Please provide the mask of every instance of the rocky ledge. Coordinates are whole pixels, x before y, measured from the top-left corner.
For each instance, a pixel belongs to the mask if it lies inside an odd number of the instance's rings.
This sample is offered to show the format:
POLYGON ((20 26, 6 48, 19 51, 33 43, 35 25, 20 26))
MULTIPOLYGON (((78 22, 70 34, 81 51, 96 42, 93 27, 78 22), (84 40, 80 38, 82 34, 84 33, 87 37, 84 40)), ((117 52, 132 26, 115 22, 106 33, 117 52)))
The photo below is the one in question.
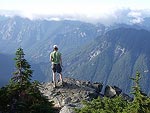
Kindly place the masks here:
MULTIPOLYGON (((80 108, 83 106, 81 102, 83 101, 81 100, 85 100, 89 101, 93 99, 93 98, 97 98, 99 96, 103 97, 104 95, 111 98, 115 96, 116 95, 120 95, 122 91, 122 90, 115 86, 114 87, 110 86, 106 86, 104 93, 105 94, 101 94, 101 91, 103 87, 103 84, 101 83, 91 83, 88 81, 84 81, 78 80, 71 78, 64 78, 64 83, 62 84, 59 82, 57 82, 57 87, 54 87, 52 82, 44 83, 43 83, 41 88, 40 86, 40 90, 50 101, 54 101, 54 106, 61 109, 60 110, 59 113, 74 113, 73 108, 80 108)), ((132 99, 127 95, 123 94, 121 95, 125 96, 125 99, 132 99)))

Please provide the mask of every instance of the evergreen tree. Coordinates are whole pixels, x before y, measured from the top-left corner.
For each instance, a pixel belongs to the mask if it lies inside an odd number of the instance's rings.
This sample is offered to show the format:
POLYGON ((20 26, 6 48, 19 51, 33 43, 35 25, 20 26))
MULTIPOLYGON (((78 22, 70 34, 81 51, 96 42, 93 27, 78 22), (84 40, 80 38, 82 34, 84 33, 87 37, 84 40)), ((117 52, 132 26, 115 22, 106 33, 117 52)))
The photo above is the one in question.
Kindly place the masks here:
POLYGON ((141 76, 139 72, 138 73, 137 71, 136 76, 135 78, 130 78, 134 81, 135 85, 132 87, 133 91, 132 94, 134 95, 134 99, 132 103, 129 103, 127 108, 125 110, 124 109, 125 113, 127 112, 134 113, 150 113, 150 98, 148 96, 144 95, 143 95, 139 82, 141 78, 141 76))
POLYGON ((120 96, 115 96, 117 97, 110 99, 112 98, 107 98, 107 97, 95 99, 89 102, 86 101, 82 104, 84 104, 84 107, 80 109, 75 109, 76 113, 150 113, 150 98, 147 96, 143 95, 141 88, 139 84, 139 80, 141 79, 141 76, 139 72, 137 72, 135 78, 130 78, 134 81, 135 85, 135 86, 131 87, 133 88, 133 92, 132 93, 134 96, 134 100, 131 102, 126 101, 120 96))
POLYGON ((30 69, 31 67, 23 56, 25 55, 22 48, 18 48, 16 52, 16 56, 15 60, 16 62, 16 70, 14 73, 14 75, 10 81, 10 83, 4 87, 0 89, 0 111, 2 111, 4 113, 54 113, 53 108, 53 103, 48 101, 48 100, 39 90, 39 83, 36 81, 31 82, 31 79, 33 71, 30 69))
POLYGON ((31 67, 24 57, 25 54, 24 53, 22 48, 18 48, 18 50, 16 52, 16 59, 15 57, 16 65, 16 72, 14 72, 14 76, 15 75, 12 79, 13 81, 17 81, 18 82, 22 85, 25 84, 30 83, 30 82, 32 75, 33 71, 29 69, 31 68, 31 67))

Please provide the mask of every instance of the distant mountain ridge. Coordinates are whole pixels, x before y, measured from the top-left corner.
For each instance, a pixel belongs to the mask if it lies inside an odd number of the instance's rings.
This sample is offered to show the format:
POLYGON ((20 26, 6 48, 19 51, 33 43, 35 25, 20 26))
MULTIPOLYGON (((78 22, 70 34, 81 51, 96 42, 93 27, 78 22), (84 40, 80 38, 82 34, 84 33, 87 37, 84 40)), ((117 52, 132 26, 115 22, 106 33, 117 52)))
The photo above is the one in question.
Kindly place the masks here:
MULTIPOLYGON (((46 46, 44 49, 50 49, 50 45, 51 46, 56 43, 56 44, 60 45, 60 48, 63 48, 64 52, 65 51, 69 50, 67 49, 69 47, 73 49, 78 47, 83 44, 92 40, 96 37, 104 32, 105 28, 103 25, 97 26, 91 24, 78 21, 55 21, 39 20, 31 21, 31 20, 18 17, 16 17, 12 18, 0 19, 0 43, 1 41, 0 48, 4 46, 6 50, 7 48, 7 52, 12 52, 12 48, 15 48, 13 50, 13 51, 19 46, 21 46, 28 49, 29 48, 31 49, 29 53, 32 51, 37 52, 37 48, 38 50, 41 45, 43 50, 43 44, 46 46), (7 45, 9 41, 9 46, 8 49, 5 45, 6 43, 7 45), (35 47, 38 45, 38 48, 35 47), (13 47, 11 48, 10 48, 11 46, 13 47)), ((2 48, 1 51, 3 51, 2 48)))
MULTIPOLYGON (((123 25, 119 24, 112 26, 105 26, 101 24, 97 24, 95 25, 78 21, 66 21, 68 20, 60 21, 56 21, 38 20, 32 21, 28 19, 18 17, 10 18, 0 18, 0 52, 3 54, 7 54, 11 55, 15 53, 16 49, 21 46, 24 50, 26 57, 34 71, 34 78, 43 81, 48 81, 52 78, 50 65, 49 58, 49 54, 52 50, 53 44, 57 44, 63 54, 63 72, 64 76, 67 76, 80 79, 89 80, 93 82, 97 81, 106 84, 115 85, 121 88, 125 92, 130 92, 129 89, 132 84, 130 77, 134 76, 136 71, 139 70, 143 76, 141 83, 142 87, 147 94, 150 90, 149 85, 150 78, 149 75, 150 63, 150 48, 149 44, 150 40, 150 33, 146 26, 144 30, 145 23, 140 25, 123 25)), ((5 60, 1 60, 3 65, 5 64, 5 60)), ((3 70, 8 71, 12 71, 9 69, 3 70)), ((13 64, 11 69, 14 68, 13 64)))
POLYGON ((119 28, 107 32, 107 33, 102 36, 98 37, 90 44, 82 49, 82 51, 83 52, 79 51, 74 55, 74 58, 69 58, 72 60, 68 60, 68 64, 72 64, 71 68, 67 69, 66 74, 68 71, 68 75, 72 75, 73 77, 85 79, 93 81, 100 81, 106 84, 116 85, 122 88, 125 92, 129 92, 128 87, 129 89, 132 83, 130 79, 130 77, 134 76, 136 71, 139 70, 143 76, 141 84, 142 82, 142 88, 144 88, 144 90, 148 92, 150 90, 149 87, 149 77, 150 73, 149 72, 150 66, 149 61, 150 63, 150 44, 149 46, 150 38, 150 32, 149 32, 145 30, 138 30, 130 28, 119 28), (77 62, 73 62, 75 58, 77 62))

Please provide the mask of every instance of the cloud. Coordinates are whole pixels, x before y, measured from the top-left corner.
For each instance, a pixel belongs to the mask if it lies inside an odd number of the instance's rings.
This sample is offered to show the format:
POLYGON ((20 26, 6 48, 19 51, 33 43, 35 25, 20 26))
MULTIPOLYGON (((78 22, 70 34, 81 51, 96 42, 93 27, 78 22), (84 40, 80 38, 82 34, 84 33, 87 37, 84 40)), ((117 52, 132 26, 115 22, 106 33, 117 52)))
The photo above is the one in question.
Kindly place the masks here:
POLYGON ((128 16, 135 17, 136 18, 142 15, 140 11, 132 11, 130 12, 129 12, 128 16))
POLYGON ((144 15, 142 15, 142 11, 132 11, 130 12, 129 12, 128 16, 132 18, 130 21, 131 23, 136 24, 142 23, 144 20, 143 19, 144 15))
POLYGON ((105 17, 107 18, 101 18, 100 16, 99 20, 101 20, 100 22, 102 21, 106 24, 120 23, 131 24, 139 24, 143 22, 145 17, 150 17, 150 10, 146 10, 144 9, 140 10, 136 10, 128 8, 119 8, 121 9, 117 9, 112 12, 114 13, 110 13, 110 14, 105 17))
POLYGON ((26 17, 32 20, 35 19, 40 19, 53 20, 57 21, 64 20, 77 20, 86 22, 95 23, 101 23, 107 25, 109 25, 115 23, 119 23, 136 24, 141 23, 145 17, 150 17, 150 10, 135 10, 128 8, 111 8, 111 9, 104 11, 100 11, 94 12, 94 10, 89 13, 69 13, 55 14, 51 13, 53 14, 44 13, 40 14, 27 12, 23 11, 19 11, 15 10, 16 11, 4 10, 0 10, 0 15, 11 16, 9 17, 20 15, 18 16, 25 17, 26 17))
POLYGON ((18 11, 13 10, 15 11, 7 10, 0 10, 0 15, 2 16, 11 17, 16 16, 20 16, 22 14, 20 13, 22 12, 18 11))
POLYGON ((134 24, 139 24, 143 22, 144 20, 144 19, 139 17, 139 18, 132 19, 130 22, 134 24))

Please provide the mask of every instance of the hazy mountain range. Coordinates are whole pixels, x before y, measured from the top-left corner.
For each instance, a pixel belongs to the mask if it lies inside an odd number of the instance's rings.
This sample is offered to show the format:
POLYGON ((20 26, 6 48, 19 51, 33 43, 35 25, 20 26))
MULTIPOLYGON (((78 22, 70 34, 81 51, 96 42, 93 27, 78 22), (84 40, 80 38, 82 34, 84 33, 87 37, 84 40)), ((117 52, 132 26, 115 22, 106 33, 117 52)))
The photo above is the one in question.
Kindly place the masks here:
POLYGON ((49 81, 51 78, 51 72, 49 60, 49 54, 52 50, 52 46, 57 43, 63 55, 63 76, 69 76, 75 78, 87 80, 94 82, 96 81, 101 82, 105 85, 106 84, 116 85, 128 93, 130 92, 130 87, 132 84, 130 77, 135 76, 135 72, 139 70, 143 76, 142 75, 141 85, 144 91, 147 93, 149 92, 150 70, 150 44, 149 46, 150 38, 150 18, 145 18, 142 23, 139 24, 129 25, 121 23, 122 24, 116 24, 109 26, 105 26, 101 24, 93 24, 77 21, 66 20, 60 21, 36 20, 30 20, 26 18, 14 17, 13 18, 1 16, 0 19, 0 69, 0 73, 1 85, 5 83, 12 74, 11 74, 15 69, 13 58, 14 58, 16 49, 19 47, 23 47, 27 59, 31 65, 34 72, 34 79, 37 79, 41 81, 49 81))

